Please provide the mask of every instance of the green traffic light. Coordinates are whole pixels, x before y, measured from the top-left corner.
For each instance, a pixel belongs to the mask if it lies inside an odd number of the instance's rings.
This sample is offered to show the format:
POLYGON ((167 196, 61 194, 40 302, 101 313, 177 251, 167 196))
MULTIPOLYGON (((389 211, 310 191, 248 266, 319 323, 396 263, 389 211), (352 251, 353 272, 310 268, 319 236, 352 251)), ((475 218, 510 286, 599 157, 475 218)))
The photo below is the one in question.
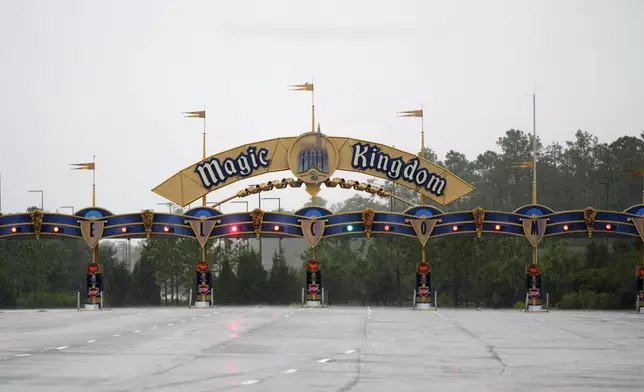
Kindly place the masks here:
POLYGON ((352 232, 354 228, 353 225, 348 225, 347 227, 347 231, 351 232, 351 230, 352 232))

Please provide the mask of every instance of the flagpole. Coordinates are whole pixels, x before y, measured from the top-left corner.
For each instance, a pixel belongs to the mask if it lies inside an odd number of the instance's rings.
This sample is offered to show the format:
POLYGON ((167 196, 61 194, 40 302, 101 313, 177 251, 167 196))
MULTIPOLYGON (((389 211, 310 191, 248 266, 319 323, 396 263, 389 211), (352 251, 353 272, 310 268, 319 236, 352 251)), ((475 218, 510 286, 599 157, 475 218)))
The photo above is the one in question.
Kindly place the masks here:
POLYGON ((424 115, 423 106, 421 103, 421 114, 422 112, 421 119, 421 158, 425 159, 424 142, 424 115))
POLYGON ((95 155, 93 155, 93 166, 94 164, 93 171, 93 176, 92 195, 92 206, 95 207, 96 207, 96 178, 95 174, 96 172, 95 159, 95 155))
MULTIPOLYGON (((537 154, 536 131, 536 89, 534 89, 532 94, 532 102, 533 142, 533 150, 532 171, 533 175, 532 186, 532 204, 537 204, 537 179, 536 175, 537 163, 537 154)), ((537 265, 538 263, 538 250, 537 246, 532 246, 532 264, 537 265)), ((533 297, 533 304, 534 306, 537 300, 533 297)))
POLYGON ((311 88, 312 96, 312 123, 311 132, 315 132, 315 114, 314 87, 314 81, 312 78, 312 90, 311 88))
POLYGON ((533 113, 533 173, 532 196, 532 204, 537 204, 537 178, 536 174, 537 164, 537 150, 536 127, 536 91, 532 93, 533 113))
MULTIPOLYGON (((203 147, 202 156, 203 160, 207 159, 206 158, 206 106, 204 103, 204 117, 203 128, 202 149, 203 147)), ((205 194, 202 198, 202 206, 205 207, 207 206, 206 201, 206 196, 205 194)))
MULTIPOLYGON (((425 153, 424 146, 425 148, 424 139, 424 113, 423 106, 421 103, 421 158, 425 159, 425 153)), ((425 196, 421 194, 421 204, 425 206, 425 196)))

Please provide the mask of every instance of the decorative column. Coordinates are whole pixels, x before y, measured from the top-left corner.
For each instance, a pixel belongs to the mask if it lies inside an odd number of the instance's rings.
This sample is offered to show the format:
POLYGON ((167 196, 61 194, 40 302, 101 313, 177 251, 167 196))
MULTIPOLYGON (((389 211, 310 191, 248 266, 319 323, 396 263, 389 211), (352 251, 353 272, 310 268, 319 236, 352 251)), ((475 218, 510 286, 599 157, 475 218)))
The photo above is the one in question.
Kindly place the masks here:
POLYGON ((312 257, 307 264, 306 277, 306 286, 304 289, 303 305, 316 307, 324 305, 322 301, 322 293, 323 291, 321 270, 319 261, 316 258, 315 248, 323 236, 326 220, 320 220, 315 217, 305 220, 300 220, 303 235, 311 247, 312 257))
POLYGON ((535 214, 530 218, 522 218, 522 223, 524 234, 526 238, 532 246, 532 263, 526 266, 526 296, 527 300, 526 311, 542 311, 541 269, 537 264, 537 249, 539 243, 544 237, 546 230, 548 218, 538 218, 535 214))
POLYGON ((432 219, 423 215, 422 217, 406 219, 406 221, 412 225, 421 245, 421 259, 416 268, 416 284, 414 292, 414 297, 415 309, 426 310, 435 309, 432 299, 434 293, 431 282, 431 266, 426 259, 426 245, 436 224, 440 222, 440 219, 432 219))
POLYGON ((636 312, 639 313, 644 305, 644 265, 641 265, 636 268, 636 312))
POLYGON ((103 293, 103 274, 102 267, 98 261, 99 242, 103 234, 106 220, 96 220, 96 217, 89 220, 79 220, 81 233, 86 243, 92 251, 92 261, 87 267, 86 290, 86 302, 84 308, 90 310, 100 310, 101 308, 103 293))
POLYGON ((212 273, 206 258, 206 249, 208 240, 216 224, 222 222, 219 220, 208 220, 203 215, 200 219, 188 220, 184 223, 189 223, 201 248, 201 259, 196 264, 195 299, 194 307, 210 307, 214 305, 212 282, 212 273))
MULTIPOLYGON (((644 260, 640 260, 640 265, 636 267, 635 272, 635 312, 640 313, 642 307, 644 307, 644 260)), ((632 221, 639 235, 642 242, 642 253, 644 254, 644 217, 629 218, 629 220, 632 221)))

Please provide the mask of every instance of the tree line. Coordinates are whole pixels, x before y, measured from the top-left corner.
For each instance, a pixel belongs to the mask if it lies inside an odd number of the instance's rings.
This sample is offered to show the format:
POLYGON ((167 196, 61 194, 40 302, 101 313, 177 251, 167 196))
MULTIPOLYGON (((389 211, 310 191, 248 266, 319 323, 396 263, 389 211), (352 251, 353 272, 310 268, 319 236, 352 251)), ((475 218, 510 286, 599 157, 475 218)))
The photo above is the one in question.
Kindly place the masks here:
MULTIPOLYGON (((570 142, 544 145, 537 138, 537 158, 538 203, 557 210, 578 209, 588 206, 604 209, 622 210, 642 201, 642 178, 632 175, 632 171, 644 169, 644 137, 622 136, 609 143, 601 143, 590 133, 578 130, 570 142)), ((540 244, 539 263, 545 272, 544 291, 549 293, 551 305, 563 308, 591 308, 614 309, 631 307, 634 299, 634 268, 640 261, 641 243, 639 239, 546 239, 540 244)), ((525 265, 531 262, 530 245, 522 238, 484 238, 441 238, 430 240, 427 251, 440 306, 468 306, 513 307, 525 296, 525 265)), ((361 303, 403 305, 412 299, 415 265, 420 259, 418 240, 407 238, 330 238, 322 240, 316 252, 323 269, 323 282, 331 304, 361 303)), ((0 307, 75 306, 77 289, 83 292, 86 266, 91 257, 84 241, 71 239, 45 240, 0 240, 0 307)), ((107 303, 112 306, 186 304, 188 290, 193 287, 196 261, 201 257, 195 239, 157 239, 142 242, 139 258, 133 266, 119 259, 114 245, 104 240, 100 247, 99 258, 104 267, 107 303)), ((264 270, 258 253, 249 240, 209 241, 208 262, 218 266, 213 283, 216 304, 298 303, 304 279, 303 265, 311 256, 308 250, 297 260, 286 260, 283 250, 274 252, 271 270, 264 270)), ((490 210, 512 210, 531 202, 532 169, 516 167, 515 163, 532 159, 532 136, 519 130, 509 130, 497 140, 497 151, 484 151, 473 160, 456 151, 449 151, 441 161, 431 149, 426 149, 425 155, 476 186, 476 191, 441 210, 467 210, 480 206, 490 210)), ((409 206, 393 199, 355 194, 342 202, 328 206, 333 211, 358 211, 368 207, 380 210, 404 211, 409 206)), ((379 183, 401 198, 417 204, 419 195, 391 182, 379 183)))

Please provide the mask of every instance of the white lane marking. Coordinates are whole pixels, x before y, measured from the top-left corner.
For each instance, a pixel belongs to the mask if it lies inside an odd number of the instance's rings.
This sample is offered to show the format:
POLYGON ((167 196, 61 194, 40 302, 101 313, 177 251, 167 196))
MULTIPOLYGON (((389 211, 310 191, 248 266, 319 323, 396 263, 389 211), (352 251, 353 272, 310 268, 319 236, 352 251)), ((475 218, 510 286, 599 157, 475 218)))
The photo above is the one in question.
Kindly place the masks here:
POLYGON ((153 329, 153 330, 158 328, 155 326, 151 328, 153 329))
POLYGON ((86 341, 86 343, 93 343, 97 341, 95 340, 90 340, 86 341))
POLYGON ((435 314, 443 318, 444 319, 449 320, 451 319, 438 312, 433 312, 433 314, 435 314))
POLYGON ((357 351, 355 349, 351 349, 344 352, 346 354, 351 354, 357 351))
POLYGON ((140 330, 135 330, 134 333, 138 333, 142 331, 140 330))
POLYGON ((198 318, 194 317, 193 316, 192 320, 196 320, 198 318))
POLYGON ((143 313, 138 313, 137 316, 143 315, 143 313))
POLYGON ((56 350, 63 350, 68 348, 68 346, 59 346, 61 347, 57 347, 56 350))
POLYGON ((213 313, 216 315, 220 313, 218 312, 213 313))
POLYGON ((181 320, 181 323, 185 323, 187 321, 185 320, 181 320))
POLYGON ((24 353, 22 354, 18 354, 14 356, 18 357, 27 357, 31 355, 32 354, 24 353))
POLYGON ((286 314, 285 317, 290 317, 290 315, 288 314, 286 314))
POLYGON ((119 334, 115 334, 111 336, 115 337, 119 337, 121 335, 119 334))
POLYGON ((175 324, 169 323, 168 326, 172 326, 175 324))
POLYGON ((289 369, 284 372, 285 374, 289 374, 294 373, 298 371, 298 369, 292 368, 290 369, 289 369))
POLYGON ((328 358, 324 358, 326 359, 322 359, 317 362, 320 363, 326 363, 332 360, 328 358))
POLYGON ((212 314, 205 314, 204 317, 210 316, 212 314))
POLYGON ((259 380, 246 380, 248 381, 244 381, 240 384, 243 385, 250 385, 255 384, 259 382, 259 380))

